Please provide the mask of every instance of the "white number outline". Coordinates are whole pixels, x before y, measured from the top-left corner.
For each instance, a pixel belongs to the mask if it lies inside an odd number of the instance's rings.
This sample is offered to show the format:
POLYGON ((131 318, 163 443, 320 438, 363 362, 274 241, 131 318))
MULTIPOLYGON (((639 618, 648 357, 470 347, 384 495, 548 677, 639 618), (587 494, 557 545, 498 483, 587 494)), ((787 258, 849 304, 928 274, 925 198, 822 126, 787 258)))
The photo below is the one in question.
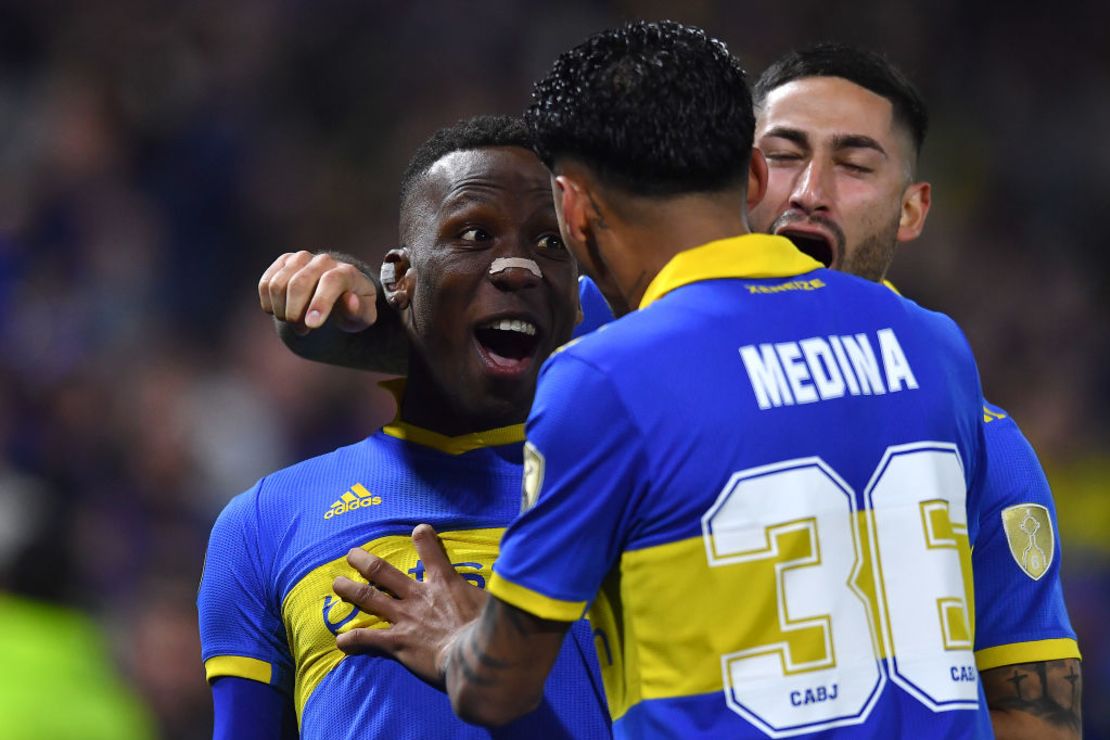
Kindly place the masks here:
MULTIPOLYGON (((944 442, 920 442, 892 446, 887 448, 864 492, 868 507, 867 515, 870 520, 869 537, 873 563, 877 601, 883 626, 879 631, 884 645, 887 667, 891 680, 901 687, 934 712, 975 709, 979 706, 979 701, 947 700, 936 700, 901 672, 898 665, 898 656, 894 649, 894 636, 887 626, 890 622, 886 580, 882 572, 882 552, 877 540, 878 533, 873 496, 884 475, 896 457, 923 451, 949 453, 954 457, 966 481, 966 475, 962 458, 956 445, 944 442)), ((965 648, 971 650, 973 646, 969 643, 965 648)), ((965 646, 954 646, 954 650, 965 646)))
MULTIPOLYGON (((716 555, 712 530, 714 517, 742 482, 789 471, 814 468, 823 473, 844 496, 848 504, 854 561, 846 584, 863 606, 877 666, 877 679, 862 709, 853 715, 786 727, 776 727, 739 701, 731 688, 730 663, 735 660, 771 652, 779 652, 787 675, 827 667, 828 663, 821 665, 793 665, 788 644, 768 645, 721 655, 721 665, 726 703, 731 709, 772 737, 785 737, 805 732, 815 732, 837 727, 856 725, 865 722, 885 688, 887 675, 881 666, 870 604, 866 595, 856 585, 863 563, 863 557, 857 512, 856 496, 851 487, 820 457, 807 457, 761 466, 734 473, 715 502, 702 517, 703 542, 706 548, 707 559, 711 567, 719 567, 767 557, 765 553, 757 551, 735 555, 716 555)), ((783 585, 783 572, 787 566, 796 567, 799 563, 791 561, 776 564, 776 595, 780 628, 785 632, 791 631, 791 626, 783 623, 785 608, 785 589, 783 585)), ((825 628, 827 654, 835 664, 831 624, 825 628)), ((769 545, 776 550, 778 542, 768 530, 769 545)), ((780 530, 797 524, 784 523, 771 527, 780 530)), ((823 615, 811 621, 825 620, 830 623, 832 615, 823 615)), ((809 529, 816 542, 816 524, 809 529)), ((792 626, 807 626, 802 622, 792 626)))
MULTIPOLYGON (((889 634, 889 611, 878 543, 872 496, 893 459, 897 456, 923 451, 950 453, 955 459, 963 476, 965 469, 958 447, 950 442, 925 441, 887 447, 864 492, 864 499, 867 503, 868 531, 872 575, 879 612, 880 625, 875 625, 869 600, 855 584, 864 566, 855 492, 821 457, 798 458, 735 472, 702 518, 702 533, 709 567, 720 567, 761 557, 766 557, 766 553, 747 552, 736 555, 717 555, 713 534, 713 519, 741 482, 777 473, 813 467, 825 474, 846 497, 849 503, 851 532, 855 558, 847 585, 853 594, 863 601, 875 659, 879 667, 879 681, 870 694, 864 707, 854 715, 787 727, 775 727, 738 702, 733 695, 729 661, 748 655, 779 651, 786 669, 789 652, 780 645, 762 646, 720 656, 725 699, 730 709, 775 738, 865 723, 885 688, 888 677, 933 712, 978 709, 981 702, 960 700, 936 701, 900 673, 893 650, 893 635, 889 634)), ((782 565, 798 565, 792 562, 776 565, 776 586, 780 628, 787 630, 782 622, 784 610, 782 565)), ((822 666, 798 666, 784 671, 784 675, 800 671, 816 670, 822 666)), ((768 530, 769 545, 777 548, 777 541, 768 530)), ((797 523, 785 522, 771 527, 780 529, 797 523)), ((831 625, 826 632, 831 655, 831 625)))

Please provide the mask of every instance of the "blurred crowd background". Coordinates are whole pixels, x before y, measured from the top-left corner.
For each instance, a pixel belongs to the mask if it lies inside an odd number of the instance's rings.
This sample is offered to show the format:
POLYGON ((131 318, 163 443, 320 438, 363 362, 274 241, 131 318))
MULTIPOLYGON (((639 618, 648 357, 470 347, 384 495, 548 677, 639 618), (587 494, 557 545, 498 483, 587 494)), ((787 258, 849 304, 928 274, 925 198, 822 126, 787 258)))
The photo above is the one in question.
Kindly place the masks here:
POLYGON ((1105 222, 1110 191, 1110 47, 1103 42, 1110 11, 1094 1, 1044 4, 864 0, 841 7, 827 0, 616 2, 197 0, 191 2, 0 0, 0 737, 206 737, 211 731, 210 703, 200 661, 194 602, 208 530, 224 503, 268 471, 365 436, 393 412, 371 375, 310 364, 286 352, 256 302, 256 282, 264 268, 282 251, 338 249, 374 262, 395 242, 397 180, 413 147, 438 127, 476 113, 522 111, 530 85, 558 53, 597 29, 631 18, 673 18, 701 25, 725 40, 754 74, 791 46, 838 39, 882 50, 919 84, 933 113, 923 172, 934 183, 934 205, 923 239, 903 249, 892 277, 905 294, 956 317, 977 351, 988 396, 1011 412, 1041 455, 1058 499, 1067 599, 1084 654, 1087 738, 1110 736, 1110 638, 1105 626, 1110 614, 1110 235, 1105 222))

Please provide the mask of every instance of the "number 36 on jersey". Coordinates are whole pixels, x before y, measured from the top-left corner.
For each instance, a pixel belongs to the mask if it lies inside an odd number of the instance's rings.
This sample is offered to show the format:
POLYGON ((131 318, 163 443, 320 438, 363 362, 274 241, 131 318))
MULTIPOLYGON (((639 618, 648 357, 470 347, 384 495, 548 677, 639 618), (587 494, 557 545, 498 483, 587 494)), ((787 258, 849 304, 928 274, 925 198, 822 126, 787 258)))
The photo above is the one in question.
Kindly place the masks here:
POLYGON ((978 707, 978 682, 973 653, 973 621, 964 468, 956 447, 948 443, 922 442, 888 448, 861 497, 820 458, 802 458, 736 472, 701 521, 709 567, 732 569, 755 593, 774 594, 774 610, 737 609, 734 650, 720 656, 726 705, 774 738, 863 723, 891 681, 934 712, 978 707))

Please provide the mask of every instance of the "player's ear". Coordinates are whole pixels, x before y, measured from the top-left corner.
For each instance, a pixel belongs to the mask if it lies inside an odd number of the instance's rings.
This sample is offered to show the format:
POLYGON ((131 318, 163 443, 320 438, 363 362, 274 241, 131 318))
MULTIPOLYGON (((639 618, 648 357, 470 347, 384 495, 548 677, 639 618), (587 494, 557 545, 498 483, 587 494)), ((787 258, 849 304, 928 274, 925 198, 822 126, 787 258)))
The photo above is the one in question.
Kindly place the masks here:
POLYGON ((766 192, 768 177, 768 167, 763 153, 757 148, 753 148, 749 170, 747 192, 747 203, 748 209, 755 207, 763 198, 766 192))
POLYGON ((556 211, 564 239, 576 245, 585 244, 590 228, 589 198, 581 183, 565 175, 559 175, 553 178, 553 189, 555 193, 556 211))
POLYGON ((898 242, 907 242, 917 238, 923 230, 928 212, 931 204, 931 184, 927 182, 917 182, 909 185, 903 195, 899 226, 896 237, 898 242))
POLYGON ((380 280, 387 303, 397 311, 404 311, 411 303, 416 271, 411 264, 408 248, 400 247, 388 251, 383 259, 380 274, 380 280))

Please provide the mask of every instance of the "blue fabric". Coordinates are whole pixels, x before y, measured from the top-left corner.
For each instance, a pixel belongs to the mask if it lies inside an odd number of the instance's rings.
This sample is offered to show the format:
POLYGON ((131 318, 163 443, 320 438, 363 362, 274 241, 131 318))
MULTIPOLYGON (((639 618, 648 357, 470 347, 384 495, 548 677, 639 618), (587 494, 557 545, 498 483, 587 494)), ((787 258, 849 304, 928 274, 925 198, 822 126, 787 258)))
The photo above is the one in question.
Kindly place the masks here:
POLYGON ((582 321, 576 326, 573 334, 575 338, 592 333, 602 326, 614 320, 611 309, 594 282, 589 277, 583 276, 579 278, 579 298, 583 316, 582 321))
POLYGON ((295 740, 298 736, 296 718, 286 696, 274 687, 247 679, 228 676, 214 680, 212 684, 215 720, 213 735, 213 740, 295 740))
POLYGON ((1060 579, 1061 551, 1055 507, 1048 481, 1034 451, 1013 419, 1002 409, 988 402, 986 408, 984 432, 988 461, 987 477, 983 487, 983 520, 981 534, 972 555, 972 565, 976 580, 976 650, 1024 642, 1054 638, 1076 639, 1066 608, 1060 579), (1047 508, 1053 530, 1056 534, 1054 556, 1046 572, 1035 581, 1016 564, 1002 526, 1002 509, 1022 504, 1035 504, 1047 508))
MULTIPOLYGON (((616 736, 653 736, 660 726, 673 726, 675 737, 694 737, 698 726, 714 727, 717 714, 732 737, 762 737, 767 730, 745 698, 716 691, 703 703, 668 697, 656 674, 635 673, 649 655, 683 655, 676 643, 690 641, 686 655, 697 655, 702 631, 692 626, 681 635, 650 635, 653 612, 685 610, 684 601, 663 591, 636 593, 629 577, 629 556, 689 541, 705 556, 706 519, 743 471, 752 480, 773 465, 819 466, 832 488, 846 492, 834 517, 827 510, 813 511, 829 536, 828 520, 851 524, 850 512, 871 510, 875 481, 896 480, 898 465, 909 459, 941 459, 911 468, 939 478, 888 484, 884 497, 916 496, 916 487, 945 494, 938 504, 967 535, 960 548, 946 544, 954 536, 927 499, 874 509, 876 521, 889 516, 934 539, 906 546, 960 549, 965 558, 979 536, 987 475, 979 377, 967 342, 950 318, 923 309, 883 287, 824 269, 791 279, 717 279, 691 283, 561 351, 545 364, 527 428, 528 439, 545 461, 538 502, 507 529, 496 574, 544 599, 592 603, 601 589, 618 618, 609 638, 627 673, 625 688, 650 686, 655 699, 640 701, 613 725, 616 736), (780 387, 793 400, 771 399, 768 383, 756 383, 742 349, 769 351, 781 367, 802 377, 780 387), (834 363, 831 346, 842 340, 869 350, 876 380, 867 386, 862 364, 853 375, 834 363), (826 359, 798 360, 816 338, 826 359), (898 376, 899 351, 910 366, 913 379, 898 376), (819 393, 818 372, 828 377, 819 393)), ((929 655, 940 690, 935 701, 912 681, 916 653, 883 659, 870 708, 846 711, 838 726, 812 720, 833 703, 795 701, 797 722, 775 725, 818 734, 833 726, 848 736, 917 732, 929 736, 988 737, 992 734, 965 627, 944 639, 963 645, 950 659, 938 635, 929 655)), ((675 617, 719 626, 730 608, 798 619, 824 611, 784 616, 774 595, 750 592, 741 603, 720 603, 720 612, 675 617)), ((829 671, 842 690, 869 658, 839 650, 829 671)), ((774 661, 756 687, 782 704, 796 692, 775 687, 806 673, 782 676, 774 661)), ((923 573, 886 558, 891 584, 915 584, 923 573)), ((971 592, 954 554, 945 572, 956 598, 971 592)), ((671 582, 695 582, 710 573, 684 559, 671 575, 671 582)), ((940 600, 910 618, 952 627, 940 600)), ((839 582, 828 588, 854 604, 858 615, 860 598, 839 582)), ((710 676, 728 655, 703 655, 710 676)), ((876 636, 877 617, 858 624, 876 636)), ((857 552, 856 562, 879 568, 857 552)), ((813 566, 831 557, 823 548, 813 566)), ((1034 624, 1033 632, 1048 634, 1045 624, 1034 624)))
MULTIPOLYGON (((972 569, 975 576, 976 650, 1043 639, 1076 637, 1066 609, 1060 575, 1062 555, 1054 503, 1048 481, 1034 451, 1011 416, 1003 409, 988 402, 986 408, 984 434, 988 464, 982 491, 981 534, 972 553, 972 569), (1015 564, 1003 529, 1001 513, 1004 508, 1025 503, 1041 505, 1048 510, 1056 538, 1056 554, 1047 572, 1039 579, 1033 580, 1015 564)), ((614 320, 611 310, 592 280, 583 276, 580 280, 580 300, 584 315, 575 336, 586 334, 614 320)))
POLYGON ((261 661, 272 669, 271 687, 293 708, 305 671, 316 664, 331 666, 304 700, 300 729, 306 738, 434 738, 542 737, 609 738, 610 726, 604 700, 593 687, 599 681, 588 623, 573 625, 546 686, 542 707, 497 732, 465 724, 453 714, 447 695, 426 685, 393 660, 371 656, 344 657, 335 646, 335 634, 357 626, 373 626, 377 619, 341 604, 330 588, 335 575, 359 577, 344 561, 349 548, 362 545, 419 580, 424 573, 408 537, 416 523, 431 523, 449 548, 470 547, 455 565, 468 580, 483 588, 489 575, 503 527, 519 512, 522 469, 521 443, 479 448, 456 456, 379 432, 363 441, 270 475, 229 504, 213 528, 198 600, 203 660, 234 656, 261 661))

